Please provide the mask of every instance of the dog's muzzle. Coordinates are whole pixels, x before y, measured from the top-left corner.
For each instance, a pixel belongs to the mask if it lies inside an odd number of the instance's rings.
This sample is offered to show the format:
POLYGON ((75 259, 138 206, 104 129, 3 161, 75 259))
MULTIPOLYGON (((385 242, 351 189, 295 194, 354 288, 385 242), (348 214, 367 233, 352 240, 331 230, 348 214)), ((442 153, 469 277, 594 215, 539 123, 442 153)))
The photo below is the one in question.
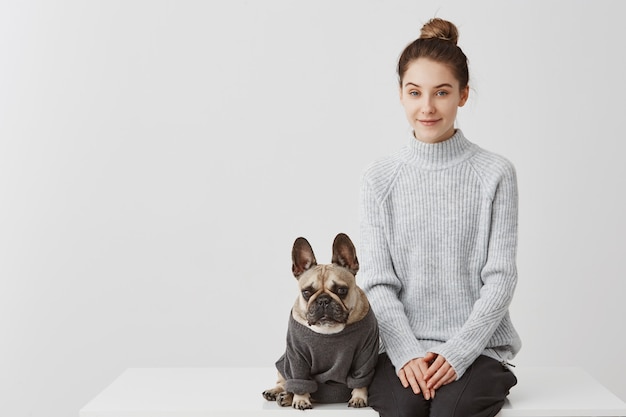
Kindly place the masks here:
POLYGON ((342 305, 335 300, 328 294, 322 294, 310 303, 308 311, 307 318, 309 325, 323 324, 346 323, 349 315, 342 305))

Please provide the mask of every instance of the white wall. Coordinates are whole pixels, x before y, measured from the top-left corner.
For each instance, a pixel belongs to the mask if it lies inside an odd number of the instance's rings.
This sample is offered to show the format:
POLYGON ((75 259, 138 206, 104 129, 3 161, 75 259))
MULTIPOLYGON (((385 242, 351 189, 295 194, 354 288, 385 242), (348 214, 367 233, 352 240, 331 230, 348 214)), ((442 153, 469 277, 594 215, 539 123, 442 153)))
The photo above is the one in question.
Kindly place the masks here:
POLYGON ((623 114, 626 93, 623 20, 617 1, 456 2, 370 1, 92 1, 2 1, 0 11, 0 415, 70 417, 127 367, 271 365, 281 352, 288 311, 297 291, 290 270, 291 243, 299 235, 309 238, 320 262, 329 262, 331 241, 338 231, 349 233, 359 248, 357 211, 360 174, 368 163, 401 147, 409 130, 397 98, 394 69, 398 55, 427 19, 435 15, 454 21, 461 31, 460 45, 470 58, 473 97, 459 115, 459 125, 472 141, 508 157, 517 165, 521 195, 519 264, 520 282, 511 313, 525 343, 516 364, 580 365, 626 401, 624 316, 626 214, 623 114))

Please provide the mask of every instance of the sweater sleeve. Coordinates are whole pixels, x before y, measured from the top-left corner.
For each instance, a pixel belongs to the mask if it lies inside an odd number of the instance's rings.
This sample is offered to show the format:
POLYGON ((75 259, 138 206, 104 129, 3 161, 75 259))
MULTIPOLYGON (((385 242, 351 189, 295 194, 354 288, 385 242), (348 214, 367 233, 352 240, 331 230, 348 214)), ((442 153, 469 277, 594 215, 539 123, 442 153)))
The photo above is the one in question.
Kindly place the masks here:
POLYGON ((357 349, 357 354, 352 364, 352 367, 346 381, 346 385, 351 389, 369 386, 373 378, 378 358, 379 344, 379 333, 376 318, 372 310, 367 317, 369 325, 364 326, 366 332, 362 338, 363 342, 357 349))
POLYGON ((489 235, 487 258, 481 272, 482 286, 479 297, 465 323, 456 335, 443 344, 431 349, 435 353, 439 354, 446 358, 460 378, 471 364, 486 348, 492 336, 507 313, 517 282, 516 254, 517 248, 518 202, 517 180, 514 167, 508 163, 496 186, 491 208, 491 221, 489 235))
POLYGON ((290 318, 287 335, 287 341, 285 354, 277 361, 277 368, 286 380, 285 385, 286 390, 300 395, 317 391, 318 387, 317 383, 313 378, 310 371, 312 365, 312 361, 306 349, 300 345, 300 341, 306 339, 306 336, 299 333, 299 326, 293 326, 294 321, 290 318))
POLYGON ((409 361, 414 358, 424 356, 426 352, 415 336, 398 295, 402 288, 402 284, 396 274, 394 269, 387 238, 385 212, 373 186, 365 175, 361 187, 360 210, 360 231, 361 247, 360 264, 361 286, 366 293, 378 320, 381 339, 384 348, 397 371, 409 361))

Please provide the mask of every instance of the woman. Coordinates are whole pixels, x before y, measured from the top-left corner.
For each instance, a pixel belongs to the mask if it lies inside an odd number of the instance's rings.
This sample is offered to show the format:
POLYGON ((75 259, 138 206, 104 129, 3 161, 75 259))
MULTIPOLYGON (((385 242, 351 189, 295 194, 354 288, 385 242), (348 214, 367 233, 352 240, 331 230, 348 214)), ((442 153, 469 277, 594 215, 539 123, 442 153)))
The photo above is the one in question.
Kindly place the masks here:
POLYGON ((454 124, 458 108, 464 106, 469 94, 467 58, 457 45, 458 33, 453 23, 440 19, 431 19, 422 29, 420 38, 407 46, 398 62, 400 100, 412 129, 411 139, 399 152, 373 164, 364 174, 361 193, 361 282, 379 322, 382 346, 375 377, 370 387, 369 403, 382 417, 411 416, 493 416, 499 412, 510 389, 518 381, 507 366, 522 344, 510 320, 508 310, 517 281, 516 261, 517 237, 517 188, 515 170, 509 161, 470 142, 454 124))

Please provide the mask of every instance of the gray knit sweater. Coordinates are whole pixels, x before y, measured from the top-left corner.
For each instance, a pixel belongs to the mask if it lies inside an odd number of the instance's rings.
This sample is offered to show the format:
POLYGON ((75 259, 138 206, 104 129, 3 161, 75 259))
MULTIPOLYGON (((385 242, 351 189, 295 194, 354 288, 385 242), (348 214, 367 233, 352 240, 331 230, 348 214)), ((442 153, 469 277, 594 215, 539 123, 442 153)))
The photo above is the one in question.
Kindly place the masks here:
POLYGON ((371 308, 362 320, 345 327, 341 332, 333 334, 320 334, 299 323, 290 315, 288 326, 286 351, 275 364, 286 380, 285 387, 287 391, 299 394, 310 393, 313 401, 323 403, 346 402, 350 399, 352 388, 367 387, 373 378, 379 350, 379 333, 375 315, 371 308))
POLYGON ((395 154, 375 163, 365 171, 362 182, 360 212, 361 241, 360 246, 361 286, 368 296, 379 323, 382 345, 397 370, 413 358, 420 357, 430 351, 444 356, 455 370, 459 379, 479 355, 483 354, 502 361, 511 360, 521 348, 521 341, 510 320, 508 309, 517 281, 516 259, 518 207, 517 181, 513 165, 502 157, 484 150, 467 140, 458 128, 455 135, 444 142, 429 144, 416 140, 412 135, 407 145, 395 154))

